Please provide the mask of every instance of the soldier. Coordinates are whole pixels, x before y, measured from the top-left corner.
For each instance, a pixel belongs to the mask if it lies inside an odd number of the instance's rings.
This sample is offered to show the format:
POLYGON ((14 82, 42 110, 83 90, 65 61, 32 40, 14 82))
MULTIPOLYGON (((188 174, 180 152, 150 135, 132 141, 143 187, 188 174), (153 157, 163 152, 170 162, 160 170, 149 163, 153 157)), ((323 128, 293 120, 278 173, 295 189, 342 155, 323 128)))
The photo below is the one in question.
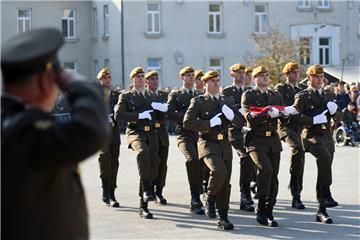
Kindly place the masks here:
POLYGON ((182 81, 183 85, 180 89, 173 91, 169 94, 168 101, 169 106, 168 113, 168 119, 177 122, 176 131, 176 137, 178 146, 186 158, 186 167, 189 185, 190 185, 191 199, 190 210, 196 214, 204 215, 203 205, 200 199, 200 191, 202 179, 202 173, 200 161, 198 155, 197 143, 198 137, 198 133, 194 131, 183 128, 183 118, 190 104, 190 100, 194 97, 198 96, 200 93, 194 89, 194 69, 190 65, 180 70, 179 74, 182 81))
MULTIPOLYGON (((292 197, 292 207, 298 209, 304 209, 305 207, 301 200, 301 194, 303 182, 304 158, 305 153, 304 153, 302 145, 300 136, 302 128, 296 123, 296 118, 298 118, 298 114, 290 117, 289 121, 284 125, 281 121, 279 124, 278 133, 281 139, 287 143, 291 150, 290 169, 290 182, 289 186, 291 191, 292 197)), ((286 82, 278 84, 275 88, 275 91, 282 95, 284 102, 285 106, 289 106, 293 105, 294 101, 295 94, 301 91, 307 87, 299 84, 300 78, 299 66, 297 62, 289 62, 284 66, 283 71, 286 78, 286 82)))
MULTIPOLYGON (((280 153, 282 150, 281 141, 276 131, 278 119, 281 117, 278 106, 283 106, 283 101, 281 95, 269 89, 270 82, 267 69, 263 66, 259 66, 252 72, 256 85, 255 89, 247 91, 242 96, 242 107, 245 118, 247 122, 247 127, 251 128, 251 131, 247 132, 246 136, 245 145, 248 153, 258 169, 257 180, 257 193, 258 197, 257 218, 257 222, 261 224, 277 228, 278 224, 273 215, 273 209, 276 203, 276 199, 278 191, 278 176, 280 157, 280 153), (263 109, 259 112, 252 111, 253 107, 263 109)), ((285 110, 279 107, 283 114, 287 115, 295 112, 294 107, 287 107, 285 110)))
POLYGON ((195 84, 195 88, 199 93, 203 94, 205 92, 204 85, 203 81, 200 79, 204 76, 204 72, 203 71, 199 69, 194 72, 195 84))
POLYGON ((245 80, 244 82, 246 90, 252 89, 253 87, 253 80, 252 73, 253 69, 250 67, 246 67, 245 70, 245 80))
POLYGON ((2 189, 2 239, 89 239, 88 218, 84 193, 78 169, 78 163, 96 153, 106 142, 110 136, 107 124, 107 115, 100 87, 91 83, 75 81, 61 68, 56 54, 64 42, 62 33, 55 29, 49 28, 43 28, 30 31, 12 38, 2 45, 1 62, 4 92, 1 98, 1 153, 2 169, 1 173, 2 189), (68 94, 72 115, 67 123, 57 122, 50 112, 54 106, 59 88, 68 94))
POLYGON ((165 120, 167 108, 167 104, 156 102, 156 96, 152 93, 145 89, 145 83, 144 72, 141 67, 136 67, 131 71, 130 76, 133 85, 133 89, 121 94, 115 112, 115 119, 118 121, 128 121, 126 133, 128 148, 131 148, 136 153, 138 169, 140 178, 139 188, 140 206, 140 216, 146 219, 152 219, 153 216, 148 209, 148 201, 154 201, 151 191, 152 182, 154 181, 157 176, 158 166, 158 154, 159 148, 158 137, 155 128, 155 124, 160 122, 161 123, 165 120))
POLYGON ((120 92, 112 88, 112 84, 111 71, 107 68, 103 68, 98 72, 97 78, 100 82, 104 93, 104 100, 105 104, 109 107, 109 116, 108 120, 112 135, 108 145, 104 147, 101 151, 99 155, 99 160, 100 176, 102 183, 102 200, 107 206, 117 207, 121 206, 115 197, 115 189, 117 186, 117 177, 119 162, 120 134, 119 127, 117 123, 114 118, 114 107, 117 103, 120 92))
MULTIPOLYGON (((156 195, 160 204, 167 204, 167 200, 163 197, 163 189, 165 185, 166 180, 167 168, 167 164, 169 145, 169 135, 166 127, 165 126, 164 122, 156 122, 155 126, 158 138, 159 146, 158 156, 159 158, 158 174, 154 181, 151 189, 152 193, 156 195)), ((156 96, 156 101, 162 103, 167 103, 168 93, 165 91, 158 90, 159 82, 159 76, 158 72, 154 71, 149 71, 145 76, 145 81, 147 85, 147 89, 156 96)))
MULTIPOLYGON (((246 151, 243 140, 242 127, 244 126, 240 126, 240 128, 233 126, 229 126, 229 139, 232 145, 240 158, 240 176, 239 183, 241 195, 240 196, 240 209, 247 211, 254 212, 254 203, 251 197, 250 186, 250 182, 255 181, 256 175, 256 171, 255 166, 246 151)), ((229 68, 233 83, 229 86, 225 87, 222 91, 222 93, 225 97, 233 99, 236 105, 237 109, 241 109, 241 98, 242 94, 246 91, 244 83, 246 77, 245 74, 245 65, 241 64, 234 64, 229 68)), ((242 114, 240 118, 243 118, 242 114)))
POLYGON ((205 163, 210 170, 210 176, 208 186, 208 193, 206 207, 207 215, 211 218, 216 218, 215 207, 215 202, 218 209, 219 218, 218 227, 224 230, 233 230, 234 226, 228 219, 229 200, 231 191, 230 181, 232 168, 232 152, 231 145, 228 139, 228 125, 233 124, 240 128, 244 123, 244 119, 238 115, 238 108, 232 109, 235 104, 233 100, 225 98, 219 95, 220 83, 218 72, 213 71, 208 71, 202 78, 205 84, 206 90, 205 94, 193 98, 189 107, 184 117, 184 127, 193 131, 199 131, 200 135, 198 147, 199 151, 199 156, 205 163))
POLYGON ((295 101, 294 106, 299 113, 299 123, 303 125, 304 129, 301 134, 303 147, 306 152, 310 152, 316 159, 318 168, 318 174, 316 187, 316 191, 319 207, 316 216, 316 221, 330 224, 333 222, 326 211, 325 196, 332 182, 332 178, 331 167, 333 159, 333 155, 335 150, 331 130, 331 118, 336 122, 341 122, 342 114, 335 102, 335 95, 331 92, 327 90, 323 90, 323 85, 324 71, 321 65, 317 64, 308 68, 307 73, 307 77, 309 81, 309 85, 307 89, 299 93, 295 97, 295 101))

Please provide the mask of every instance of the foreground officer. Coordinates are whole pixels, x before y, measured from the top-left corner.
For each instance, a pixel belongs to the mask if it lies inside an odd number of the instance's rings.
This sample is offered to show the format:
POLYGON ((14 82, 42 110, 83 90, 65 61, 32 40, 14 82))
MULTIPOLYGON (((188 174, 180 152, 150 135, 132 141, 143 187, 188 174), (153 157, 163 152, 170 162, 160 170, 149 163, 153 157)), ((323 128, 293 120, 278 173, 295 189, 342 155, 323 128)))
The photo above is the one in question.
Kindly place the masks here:
MULTIPOLYGON (((296 118, 298 118, 298 114, 290 117, 289 121, 285 123, 280 122, 278 132, 280 138, 288 144, 291 150, 292 155, 290 161, 290 188, 292 196, 292 207, 298 209, 304 209, 305 207, 301 200, 301 194, 303 182, 304 160, 304 153, 302 145, 300 136, 302 128, 299 124, 296 123, 296 118)), ((285 106, 289 106, 293 105, 294 101, 295 94, 305 89, 305 86, 299 84, 300 77, 299 66, 297 62, 289 62, 284 66, 283 71, 286 78, 286 82, 278 84, 275 88, 275 91, 282 95, 284 102, 285 106)))
POLYGON ((140 216, 147 219, 153 218, 153 216, 148 209, 148 201, 155 201, 151 193, 151 185, 157 176, 158 166, 158 156, 159 146, 158 139, 155 128, 155 124, 159 122, 162 123, 165 119, 165 113, 167 110, 167 104, 156 103, 156 96, 145 89, 144 70, 140 67, 136 67, 131 71, 130 76, 133 85, 133 89, 121 94, 117 106, 115 119, 118 121, 128 121, 126 133, 128 147, 136 152, 137 163, 140 179, 139 187, 140 207, 140 216))
POLYGON ((103 188, 102 198, 103 202, 110 206, 115 207, 121 206, 115 197, 115 189, 117 186, 117 177, 119 162, 120 134, 119 127, 117 123, 114 118, 114 107, 117 103, 120 92, 112 88, 112 84, 111 71, 107 68, 103 68, 98 72, 97 79, 99 80, 103 90, 104 96, 104 100, 105 104, 109 107, 109 115, 108 120, 111 131, 111 139, 109 142, 109 144, 102 149, 99 155, 99 160, 100 176, 102 183, 102 190, 103 188))
MULTIPOLYGON (((257 218, 258 223, 276 228, 278 225, 273 216, 273 209, 276 203, 276 199, 278 191, 278 178, 280 155, 282 148, 280 139, 276 131, 278 119, 281 117, 279 109, 271 106, 283 106, 283 101, 281 95, 269 89, 270 82, 267 69, 262 66, 255 68, 252 74, 255 79, 256 86, 255 89, 247 91, 242 97, 242 107, 245 118, 247 122, 247 127, 251 128, 251 131, 247 133, 245 145, 250 156, 258 169, 257 180, 257 193, 258 197, 257 218), (270 105, 270 108, 262 113, 256 113, 251 111, 251 107, 266 107, 270 105)), ((285 112, 281 114, 289 114, 285 112)), ((288 109, 294 109, 293 107, 288 109)))
POLYGON ((324 200, 324 196, 332 182, 332 178, 331 167, 335 150, 332 136, 330 119, 333 119, 337 123, 341 121, 342 113, 335 102, 335 95, 330 91, 323 89, 323 85, 324 71, 321 65, 316 64, 308 68, 307 72, 307 76, 310 83, 309 87, 295 96, 295 101, 294 106, 300 114, 299 115, 299 122, 305 126, 301 136, 303 145, 306 152, 310 152, 316 159, 318 168, 318 173, 316 189, 317 198, 319 203, 319 207, 316 216, 317 221, 325 223, 331 223, 333 222, 326 212, 326 206, 324 200))
POLYGON ((82 186, 77 164, 98 151, 106 142, 110 136, 107 124, 107 113, 102 97, 101 89, 98 85, 71 80, 60 66, 56 54, 64 42, 62 33, 55 29, 45 28, 30 31, 24 34, 14 37, 2 45, 1 62, 4 92, 1 99, 1 153, 2 169, 1 173, 2 189, 2 239, 89 239, 88 218, 83 187, 82 186), (72 113, 71 117, 68 122, 64 123, 57 122, 49 113, 54 107, 59 88, 67 92, 72 113))
POLYGON ((177 123, 176 130, 176 137, 178 146, 186 158, 186 167, 189 185, 190 185, 191 197, 191 203, 190 210, 196 214, 204 214, 203 205, 200 199, 200 193, 202 178, 202 171, 200 161, 198 155, 197 143, 198 137, 198 132, 183 128, 183 118, 190 104, 190 100, 194 97, 198 96, 200 93, 194 89, 194 69, 190 65, 180 70, 179 75, 184 85, 178 90, 173 91, 169 94, 168 101, 169 106, 168 117, 169 119, 177 123))
MULTIPOLYGON (((243 210, 253 212, 254 210, 253 201, 251 197, 250 187, 250 183, 256 179, 256 173, 255 166, 246 151, 243 140, 242 126, 238 127, 230 126, 229 129, 229 139, 232 145, 235 149, 237 153, 240 158, 240 176, 239 183, 241 195, 240 198, 240 209, 243 210)), ((222 90, 222 93, 225 97, 233 99, 238 109, 242 108, 241 107, 241 98, 242 94, 246 91, 245 86, 245 65, 241 64, 234 64, 229 68, 231 77, 233 81, 232 85, 228 86, 222 90)), ((244 123, 245 121, 244 116, 240 115, 244 123)))
MULTIPOLYGON (((152 185, 151 192, 156 195, 160 204, 167 204, 167 200, 163 197, 163 189, 165 185, 166 180, 167 168, 167 163, 169 147, 169 135, 166 127, 165 126, 164 122, 156 122, 155 126, 158 138, 159 146, 158 156, 159 160, 158 169, 158 173, 152 185)), ((154 71, 149 71, 145 76, 145 81, 147 85, 147 89, 156 96, 156 102, 165 103, 167 102, 168 93, 165 91, 158 90, 159 82, 159 76, 158 72, 154 71)))
POLYGON ((215 207, 215 202, 218 209, 219 217, 218 228, 225 230, 231 230, 235 227, 228 219, 229 200, 231 191, 230 181, 232 168, 232 152, 231 145, 228 139, 228 125, 233 124, 240 128, 244 123, 244 119, 237 115, 239 110, 230 108, 236 103, 231 99, 227 99, 219 95, 220 83, 218 72, 213 71, 209 71, 201 78, 205 83, 206 90, 205 94, 192 99, 189 107, 184 117, 184 128, 200 132, 199 145, 199 157, 203 159, 205 163, 210 170, 210 176, 208 186, 207 206, 206 207, 207 213, 210 218, 216 218, 215 207))

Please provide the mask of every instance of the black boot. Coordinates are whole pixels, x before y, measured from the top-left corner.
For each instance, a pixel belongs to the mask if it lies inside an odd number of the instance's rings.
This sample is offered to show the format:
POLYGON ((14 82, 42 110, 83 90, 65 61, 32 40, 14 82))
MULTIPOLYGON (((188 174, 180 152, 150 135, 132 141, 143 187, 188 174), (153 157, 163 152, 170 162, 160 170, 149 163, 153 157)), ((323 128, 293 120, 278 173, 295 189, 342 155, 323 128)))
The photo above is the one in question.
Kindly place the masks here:
POLYGON ((151 185, 150 181, 144 180, 142 180, 143 190, 143 195, 142 197, 144 202, 153 201, 155 200, 151 194, 151 185))
POLYGON ((155 194, 158 199, 158 203, 163 204, 161 205, 166 205, 167 203, 167 201, 162 194, 162 188, 156 188, 156 190, 155 194))
POLYGON ((305 207, 301 200, 300 195, 300 185, 299 180, 297 177, 293 176, 291 176, 289 187, 293 198, 292 203, 292 207, 298 209, 305 209, 305 207))
POLYGON ((324 207, 320 206, 316 214, 316 220, 317 222, 321 222, 327 224, 332 224, 333 222, 333 221, 329 215, 328 215, 326 211, 326 207, 324 207))
POLYGON ((228 216, 228 210, 220 210, 218 211, 219 215, 219 220, 217 225, 219 229, 224 230, 232 230, 234 229, 234 225, 229 221, 228 216))
POLYGON ((206 209, 206 215, 210 218, 216 218, 215 204, 215 200, 216 200, 214 196, 210 195, 207 196, 206 209))
POLYGON ((250 190, 253 195, 254 195, 254 199, 258 199, 257 190, 257 183, 253 181, 250 183, 250 190))
POLYGON ((240 198, 240 210, 244 210, 250 212, 254 212, 255 209, 253 205, 254 203, 251 198, 250 188, 250 184, 246 185, 243 185, 243 187, 240 198))
POLYGON ((109 178, 101 178, 102 182, 102 201, 108 206, 110 206, 110 200, 109 183, 109 178))
POLYGON ((140 210, 139 215, 144 218, 147 219, 152 219, 153 217, 152 212, 151 214, 149 210, 148 209, 148 202, 144 202, 141 198, 140 201, 140 210))
POLYGON ((268 226, 267 212, 266 207, 266 196, 259 196, 258 204, 257 209, 257 217, 256 219, 259 224, 268 226))
POLYGON ((333 199, 330 189, 330 186, 326 186, 328 187, 324 187, 323 194, 323 202, 326 208, 329 208, 338 206, 338 202, 333 199))
POLYGON ((202 192, 203 198, 203 200, 206 201, 207 197, 207 191, 208 181, 204 180, 203 179, 202 186, 203 194, 202 192))
POLYGON ((110 205, 115 208, 121 207, 120 206, 120 205, 118 201, 116 200, 115 195, 115 188, 111 189, 110 190, 109 196, 110 200, 110 205))
POLYGON ((191 196, 190 211, 198 215, 204 215, 205 213, 203 207, 203 205, 200 199, 200 195, 199 192, 193 191, 191 191, 191 196))
POLYGON ((278 222, 274 219, 273 214, 273 207, 267 206, 267 210, 268 226, 271 227, 278 227, 278 222))

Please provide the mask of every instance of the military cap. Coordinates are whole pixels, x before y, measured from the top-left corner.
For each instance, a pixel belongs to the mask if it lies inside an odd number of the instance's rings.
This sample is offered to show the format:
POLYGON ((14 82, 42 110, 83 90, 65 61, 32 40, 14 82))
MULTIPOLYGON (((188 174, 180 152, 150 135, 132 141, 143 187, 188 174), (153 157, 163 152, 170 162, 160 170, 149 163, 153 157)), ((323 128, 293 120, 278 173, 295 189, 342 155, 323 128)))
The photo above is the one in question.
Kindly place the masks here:
POLYGON ((246 66, 242 64, 238 64, 240 63, 236 64, 232 64, 234 65, 230 66, 229 70, 232 71, 234 71, 235 72, 240 70, 243 69, 245 70, 246 66))
POLYGON ((145 79, 147 79, 154 76, 158 76, 158 72, 153 70, 149 71, 147 74, 146 72, 145 79))
POLYGON ((318 64, 316 64, 311 66, 307 69, 307 70, 306 74, 309 75, 316 74, 320 74, 324 73, 324 70, 322 66, 318 64))
POLYGON ((284 67, 282 71, 285 74, 289 73, 297 69, 299 69, 299 64, 297 62, 293 61, 289 62, 284 66, 284 67))
POLYGON ((31 74, 40 72, 46 69, 56 68, 60 66, 57 57, 57 52, 64 43, 64 39, 61 32, 59 30, 51 28, 42 28, 40 29, 35 29, 19 35, 12 38, 2 44, 1 55, 1 67, 5 82, 15 81, 19 78, 27 76, 31 74))
POLYGON ((194 73, 194 78, 197 79, 202 77, 203 75, 204 77, 204 72, 201 70, 196 70, 194 73))
POLYGON ((207 82, 210 78, 214 78, 219 76, 218 72, 211 70, 207 72, 206 72, 202 78, 201 79, 202 81, 207 82))
POLYGON ((255 68, 252 73, 252 76, 255 77, 259 74, 261 73, 268 72, 268 70, 263 66, 259 66, 255 68))
POLYGON ((111 74, 111 72, 109 68, 104 68, 100 70, 97 75, 97 79, 99 80, 105 76, 105 75, 110 74, 111 74))
POLYGON ((245 73, 252 73, 253 69, 250 67, 246 67, 245 69, 245 73))
POLYGON ((138 74, 140 73, 144 73, 143 69, 140 67, 136 67, 131 71, 130 76, 130 78, 132 78, 138 74))
POLYGON ((184 75, 188 73, 190 73, 194 72, 194 69, 192 67, 188 66, 184 67, 184 68, 180 70, 179 75, 183 76, 184 75))

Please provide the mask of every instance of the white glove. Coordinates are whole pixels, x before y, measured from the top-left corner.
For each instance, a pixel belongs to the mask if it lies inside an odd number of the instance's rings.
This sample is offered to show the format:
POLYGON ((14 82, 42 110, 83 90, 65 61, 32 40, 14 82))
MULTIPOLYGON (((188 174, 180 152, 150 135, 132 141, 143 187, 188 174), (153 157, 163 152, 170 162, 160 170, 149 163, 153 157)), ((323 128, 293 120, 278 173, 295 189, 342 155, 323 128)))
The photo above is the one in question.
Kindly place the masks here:
POLYGON ((152 101, 151 105, 154 110, 157 110, 163 112, 167 112, 168 108, 168 104, 167 103, 153 102, 152 101))
POLYGON ((210 119, 210 127, 215 127, 213 126, 221 125, 222 122, 220 117, 218 116, 222 115, 222 113, 218 113, 218 114, 214 116, 214 117, 210 119))
POLYGON ((268 114, 271 118, 275 118, 280 116, 280 113, 278 109, 273 107, 268 110, 268 114))
POLYGON ((222 110, 222 112, 228 120, 232 121, 234 118, 234 114, 233 110, 226 105, 223 105, 222 110))
POLYGON ((330 101, 327 103, 327 107, 331 115, 334 115, 335 114, 338 107, 336 103, 332 101, 330 101))
POLYGON ((239 110, 238 110, 241 115, 243 115, 243 111, 241 107, 239 110))
POLYGON ((299 113, 296 109, 296 108, 292 106, 288 106, 281 112, 284 113, 286 115, 295 115, 299 113))
POLYGON ((324 111, 320 114, 317 115, 313 117, 313 123, 314 125, 317 124, 327 123, 328 122, 326 114, 329 111, 327 110, 324 111))
POLYGON ((152 110, 148 110, 146 111, 145 111, 141 113, 139 113, 139 119, 147 119, 152 120, 151 114, 150 113, 154 111, 152 110))

